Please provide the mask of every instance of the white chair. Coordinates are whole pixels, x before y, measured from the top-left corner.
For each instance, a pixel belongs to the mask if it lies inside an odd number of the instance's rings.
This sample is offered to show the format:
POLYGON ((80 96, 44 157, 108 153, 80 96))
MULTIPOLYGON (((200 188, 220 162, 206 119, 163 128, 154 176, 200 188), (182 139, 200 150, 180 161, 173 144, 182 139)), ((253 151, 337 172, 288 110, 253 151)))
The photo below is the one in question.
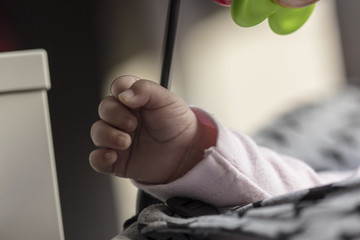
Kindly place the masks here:
POLYGON ((47 99, 47 92, 50 88, 50 82, 47 55, 44 50, 30 50, 24 51, 0 53, 0 239, 5 240, 23 239, 46 240, 63 240, 64 236, 61 215, 54 157, 47 99))

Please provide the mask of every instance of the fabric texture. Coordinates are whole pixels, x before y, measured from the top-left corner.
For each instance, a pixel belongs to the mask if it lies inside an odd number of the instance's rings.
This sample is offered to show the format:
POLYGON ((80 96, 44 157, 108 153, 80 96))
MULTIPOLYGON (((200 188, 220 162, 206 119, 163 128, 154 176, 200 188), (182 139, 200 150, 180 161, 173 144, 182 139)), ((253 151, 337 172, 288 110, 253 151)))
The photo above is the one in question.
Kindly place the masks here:
POLYGON ((247 240, 287 239, 291 240, 304 239, 330 240, 347 239, 360 239, 360 179, 353 179, 315 188, 308 189, 290 193, 247 205, 223 214, 190 218, 185 219, 178 216, 164 205, 153 205, 147 208, 139 215, 138 220, 121 235, 117 236, 114 240, 128 240, 132 239, 147 240, 159 239, 176 240, 214 239, 219 240, 225 239, 230 240, 236 239, 247 240))
POLYGON ((350 85, 345 87, 333 96, 322 102, 303 106, 276 119, 253 136, 253 139, 260 145, 271 149, 279 153, 292 156, 303 161, 312 167, 316 171, 327 171, 350 170, 357 168, 360 162, 360 87, 350 85))

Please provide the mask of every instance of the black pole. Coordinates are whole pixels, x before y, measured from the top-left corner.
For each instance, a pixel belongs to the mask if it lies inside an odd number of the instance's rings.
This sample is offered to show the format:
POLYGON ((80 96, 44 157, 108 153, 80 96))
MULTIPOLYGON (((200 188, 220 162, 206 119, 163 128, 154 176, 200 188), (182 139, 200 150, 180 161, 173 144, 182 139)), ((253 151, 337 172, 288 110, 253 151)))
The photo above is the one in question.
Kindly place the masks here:
MULTIPOLYGON (((167 23, 165 31, 165 42, 163 58, 160 85, 166 88, 170 87, 169 86, 169 78, 172 58, 175 40, 176 35, 176 31, 179 13, 180 7, 180 0, 170 0, 169 6, 168 10, 167 23)), ((141 190, 138 191, 136 209, 138 214, 146 207, 152 204, 161 202, 150 195, 141 190)))
POLYGON ((174 46, 176 36, 176 32, 178 19, 180 8, 180 4, 181 0, 170 0, 168 10, 167 23, 165 31, 165 42, 163 59, 162 66, 160 83, 162 87, 169 88, 169 80, 171 65, 172 58, 174 46))

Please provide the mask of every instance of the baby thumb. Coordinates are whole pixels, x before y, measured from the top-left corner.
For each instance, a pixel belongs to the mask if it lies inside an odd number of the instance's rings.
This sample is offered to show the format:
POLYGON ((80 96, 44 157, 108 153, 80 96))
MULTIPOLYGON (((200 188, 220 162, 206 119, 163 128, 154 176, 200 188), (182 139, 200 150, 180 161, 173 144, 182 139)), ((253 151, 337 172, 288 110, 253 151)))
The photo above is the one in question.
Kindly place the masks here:
POLYGON ((175 102, 177 98, 173 93, 156 83, 152 81, 146 80, 138 80, 128 89, 119 94, 119 99, 122 103, 131 108, 138 108, 142 107, 146 109, 155 109, 160 108, 166 106, 175 102))

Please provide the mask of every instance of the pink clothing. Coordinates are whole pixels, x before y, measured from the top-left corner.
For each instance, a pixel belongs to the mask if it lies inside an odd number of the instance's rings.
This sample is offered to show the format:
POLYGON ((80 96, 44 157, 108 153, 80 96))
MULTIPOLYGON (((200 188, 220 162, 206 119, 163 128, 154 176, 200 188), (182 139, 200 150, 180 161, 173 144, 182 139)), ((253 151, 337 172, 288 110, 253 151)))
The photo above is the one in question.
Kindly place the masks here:
POLYGON ((341 180, 350 177, 360 176, 360 168, 354 172, 329 172, 317 173, 310 167, 301 161, 290 157, 278 154, 269 149, 257 146, 255 142, 247 136, 242 133, 225 128, 210 115, 201 109, 196 108, 192 108, 198 119, 203 124, 212 124, 217 131, 217 144, 205 151, 203 160, 181 178, 168 184, 160 185, 146 185, 135 182, 135 185, 159 199, 163 201, 171 197, 186 197, 203 201, 219 207, 225 207, 246 204, 282 194, 302 189, 321 185, 341 180))

